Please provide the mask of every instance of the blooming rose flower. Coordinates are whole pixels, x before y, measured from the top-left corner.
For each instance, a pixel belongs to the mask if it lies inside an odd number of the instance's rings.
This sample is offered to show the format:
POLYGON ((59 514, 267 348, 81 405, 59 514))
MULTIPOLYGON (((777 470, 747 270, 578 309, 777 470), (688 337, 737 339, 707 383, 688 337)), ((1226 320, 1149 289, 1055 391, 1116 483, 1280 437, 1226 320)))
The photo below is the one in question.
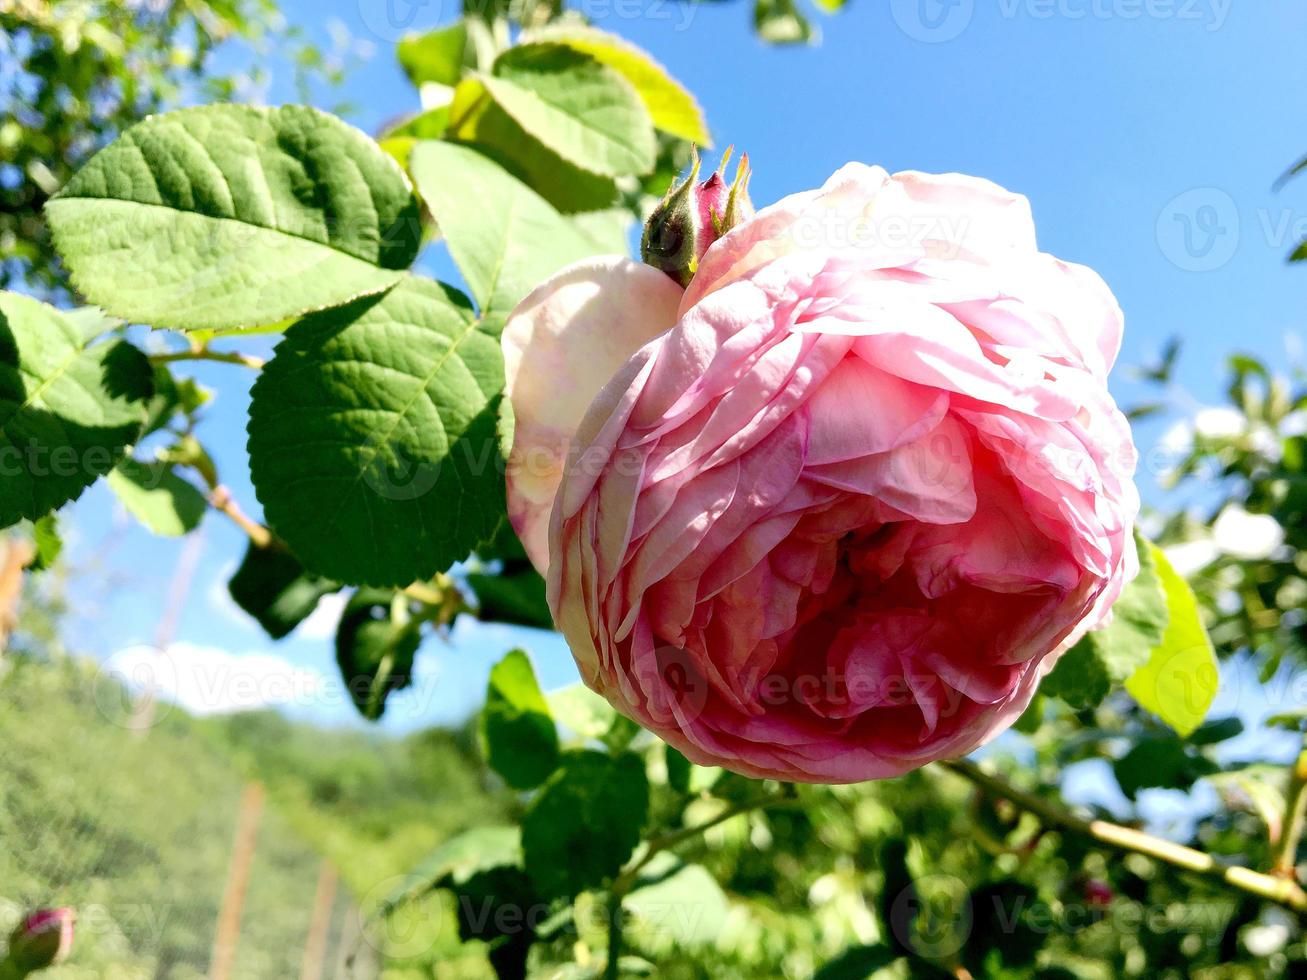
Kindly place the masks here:
POLYGON ((788 197, 738 225, 709 246, 685 290, 661 271, 620 258, 592 260, 564 269, 521 302, 503 334, 516 433, 508 474, 510 518, 548 585, 549 603, 588 685, 698 763, 787 780, 842 782, 887 777, 975 749, 1014 722, 1061 651, 1100 621, 1138 565, 1131 530, 1138 508, 1131 431, 1106 389, 1123 330, 1120 307, 1096 273, 1038 252, 1028 202, 989 182, 959 175, 898 174, 850 163, 818 190, 788 197))

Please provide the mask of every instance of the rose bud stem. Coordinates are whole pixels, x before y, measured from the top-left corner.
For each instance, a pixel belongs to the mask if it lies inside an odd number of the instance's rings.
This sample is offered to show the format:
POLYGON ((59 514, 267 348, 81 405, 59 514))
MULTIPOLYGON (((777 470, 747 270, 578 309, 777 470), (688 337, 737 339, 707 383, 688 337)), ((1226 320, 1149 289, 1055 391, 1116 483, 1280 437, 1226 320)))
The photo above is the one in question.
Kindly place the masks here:
MULTIPOLYGON (((751 173, 747 154, 742 155, 733 181, 728 186, 718 170, 705 181, 697 183, 701 162, 696 148, 690 173, 682 182, 673 186, 645 224, 641 245, 641 255, 644 262, 664 272, 684 287, 688 285, 707 249, 722 236, 755 214, 747 190, 751 173)), ((731 154, 729 147, 721 160, 721 170, 725 170, 731 154)))
POLYGON ((5 958, 0 961, 0 980, 17 980, 66 960, 72 946, 75 913, 72 908, 40 909, 28 915, 10 935, 5 958))

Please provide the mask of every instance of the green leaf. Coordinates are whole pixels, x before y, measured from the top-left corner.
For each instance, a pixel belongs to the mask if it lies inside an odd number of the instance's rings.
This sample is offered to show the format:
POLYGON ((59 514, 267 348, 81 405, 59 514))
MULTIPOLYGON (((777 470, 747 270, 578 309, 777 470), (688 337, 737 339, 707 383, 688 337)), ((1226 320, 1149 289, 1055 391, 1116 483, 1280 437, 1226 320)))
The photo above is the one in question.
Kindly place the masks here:
POLYGON ((45 207, 56 245, 80 291, 111 314, 160 327, 223 330, 260 326, 379 292, 398 281, 417 255, 420 238, 419 210, 401 168, 366 135, 329 115, 301 105, 267 109, 232 104, 184 109, 144 119, 91 159, 45 207))
POLYGON ((821 968, 814 976, 812 980, 863 980, 900 959, 899 955, 885 945, 851 947, 821 968))
POLYGON ((656 128, 702 147, 711 147, 711 139, 701 108, 688 90, 668 73, 666 69, 641 48, 616 35, 588 27, 571 25, 545 28, 530 35, 529 41, 561 44, 590 56, 620 73, 635 89, 645 106, 656 128))
POLYGON ((634 88, 621 74, 588 55, 559 44, 529 44, 513 46, 498 57, 491 74, 480 77, 488 93, 524 130, 573 165, 606 177, 646 173, 655 166, 656 144, 651 116, 634 88))
POLYGON ((450 109, 451 124, 445 137, 473 147, 529 186, 562 213, 587 212, 620 206, 621 198, 614 178, 602 176, 580 168, 566 160, 531 135, 491 98, 480 78, 468 77, 458 84, 450 109))
POLYGON ((452 25, 430 31, 424 34, 410 34, 401 39, 397 46, 397 59, 412 83, 419 86, 428 83, 452 86, 456 84, 467 63, 465 56, 468 45, 467 29, 464 23, 459 22, 452 25))
POLYGON ((628 255, 632 250, 631 231, 634 226, 634 219, 631 212, 623 208, 611 208, 603 210, 571 215, 569 220, 592 245, 593 251, 598 254, 628 255))
POLYGON ((755 30, 764 41, 779 45, 815 43, 819 36, 806 17, 792 0, 755 0, 754 11, 755 30))
POLYGON ((509 652, 491 671, 481 723, 481 730, 489 764, 513 789, 526 790, 538 786, 553 772, 559 761, 559 744, 557 731, 547 703, 539 687, 531 664, 525 652, 519 649, 509 652))
POLYGON ((150 365, 132 345, 112 340, 86 347, 80 327, 49 306, 18 294, 0 293, 0 528, 24 519, 35 520, 77 498, 94 480, 110 471, 141 430, 151 389, 150 365))
POLYGON ((1154 788, 1188 790, 1199 779, 1215 772, 1217 768, 1211 760, 1197 754, 1174 735, 1148 736, 1137 743, 1122 757, 1115 761, 1113 768, 1120 787, 1127 797, 1133 800, 1141 789, 1154 788))
POLYGON ((637 846, 648 814, 649 791, 642 758, 630 753, 614 757, 604 753, 584 750, 566 753, 557 769, 532 802, 523 818, 522 843, 527 872, 544 898, 573 897, 581 891, 598 886, 618 872, 637 846))
POLYGON ((35 554, 29 567, 34 571, 48 570, 57 561, 63 549, 63 542, 59 530, 57 517, 53 514, 48 514, 33 522, 33 534, 35 554))
POLYGON ((1087 634, 1079 643, 1064 655, 1041 686, 1043 693, 1060 697, 1074 708, 1085 708, 1101 702, 1111 689, 1123 683, 1147 662, 1154 648, 1163 641, 1169 619, 1167 600, 1154 556, 1157 549, 1137 534, 1140 570, 1136 578, 1127 585, 1112 609, 1113 620, 1108 627, 1087 634))
POLYGON ((1219 681, 1219 671, 1213 646, 1202 621, 1195 596, 1186 582, 1175 570, 1163 552, 1155 546, 1149 545, 1166 597, 1170 620, 1161 643, 1153 650, 1147 663, 1126 681, 1126 688, 1139 704, 1159 717, 1182 736, 1188 736, 1202 723, 1215 696, 1219 681))
POLYGON ((669 940, 671 945, 683 948, 709 947, 716 943, 725 929, 730 911, 729 900, 718 881, 702 866, 685 863, 665 852, 656 856, 642 871, 622 905, 636 920, 635 927, 669 940))
POLYGON ((342 615, 336 638, 336 656, 342 678, 356 707, 365 718, 376 721, 383 714, 389 694, 410 686, 415 655, 420 643, 420 635, 415 625, 398 612, 394 593, 373 589, 361 589, 351 598, 342 615))
POLYGON ((489 329, 497 331, 513 308, 533 288, 568 263, 595 254, 595 246, 536 193, 487 158, 469 148, 445 142, 429 141, 417 144, 410 157, 410 169, 422 195, 440 228, 489 329))
POLYGON ((1283 766, 1255 764, 1237 770, 1211 773, 1205 777, 1217 790, 1227 807, 1252 812, 1258 816, 1266 829, 1268 839, 1272 843, 1279 842, 1283 829, 1283 821, 1287 808, 1284 790, 1286 773, 1283 766))
POLYGON ((1244 724, 1238 717, 1232 716, 1221 719, 1215 719, 1205 722, 1189 735, 1188 740, 1192 745, 1214 745, 1236 737, 1244 732, 1244 724))
POLYGON ((191 483, 176 474, 174 467, 164 462, 143 463, 129 458, 124 460, 107 476, 107 484, 127 510, 149 530, 155 534, 167 537, 181 536, 195 529, 201 521, 207 509, 206 497, 191 483))
POLYGON ((380 905, 382 915, 436 888, 449 885, 460 886, 477 874, 495 867, 521 865, 521 831, 516 826, 476 826, 444 842, 406 876, 406 880, 380 905))
POLYGON ((314 611, 322 597, 340 590, 339 584, 307 572, 296 558, 281 546, 259 547, 251 542, 240 565, 228 584, 230 594, 239 607, 254 618, 272 639, 282 639, 314 611))
POLYGON ((549 693, 547 698, 553 715, 563 727, 583 740, 600 740, 612 729, 617 713, 607 700, 581 683, 577 682, 549 693))
POLYGON ((524 567, 517 567, 495 575, 474 573, 467 575, 466 580, 476 597, 478 605, 478 618, 487 621, 501 622, 541 629, 552 630, 554 625, 546 599, 546 587, 543 577, 528 564, 524 567))
POLYGON ((177 379, 165 364, 155 364, 153 368, 153 381, 154 395, 149 403, 147 417, 142 433, 142 438, 165 427, 179 414, 191 416, 210 400, 212 393, 190 378, 177 379))
POLYGON ((692 770, 692 765, 682 753, 670 745, 664 745, 668 786, 679 793, 686 794, 690 792, 692 770))
POLYGON ((505 509, 496 420, 504 382, 502 356, 497 340, 477 325, 463 296, 430 280, 411 276, 383 295, 307 317, 291 328, 253 388, 249 427, 250 474, 269 523, 309 571, 346 583, 399 586, 426 579, 462 559, 495 529, 505 509))

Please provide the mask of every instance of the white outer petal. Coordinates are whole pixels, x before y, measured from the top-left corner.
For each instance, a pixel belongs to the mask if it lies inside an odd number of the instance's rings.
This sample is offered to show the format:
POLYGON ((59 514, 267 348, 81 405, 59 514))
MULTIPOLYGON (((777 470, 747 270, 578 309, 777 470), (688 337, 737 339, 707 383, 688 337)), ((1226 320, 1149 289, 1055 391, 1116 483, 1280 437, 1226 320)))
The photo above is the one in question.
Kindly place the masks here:
POLYGON ((548 536, 549 518, 574 432, 600 389, 637 350, 673 325, 683 289, 662 272, 619 255, 585 260, 564 268, 524 298, 507 321, 502 336, 508 397, 515 417, 514 445, 507 466, 508 515, 531 561, 543 575, 549 563, 548 536))

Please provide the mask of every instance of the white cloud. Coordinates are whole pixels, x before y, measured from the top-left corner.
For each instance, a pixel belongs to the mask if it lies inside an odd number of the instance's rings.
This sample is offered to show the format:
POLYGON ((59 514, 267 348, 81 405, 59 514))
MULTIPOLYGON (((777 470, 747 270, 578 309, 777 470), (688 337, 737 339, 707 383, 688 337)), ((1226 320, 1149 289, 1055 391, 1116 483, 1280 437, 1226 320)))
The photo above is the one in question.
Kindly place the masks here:
POLYGON ((319 601, 313 613, 306 617, 296 629, 295 636, 300 639, 319 640, 329 640, 335 637, 340 619, 349 597, 342 593, 335 593, 322 597, 319 601))
POLYGON ((306 705, 318 703, 329 693, 329 680, 318 671, 296 665, 280 656, 263 653, 235 654, 222 649, 178 642, 163 650, 147 645, 138 645, 119 651, 104 664, 103 670, 136 691, 150 691, 158 698, 178 705, 195 715, 213 715, 283 705, 306 705))

